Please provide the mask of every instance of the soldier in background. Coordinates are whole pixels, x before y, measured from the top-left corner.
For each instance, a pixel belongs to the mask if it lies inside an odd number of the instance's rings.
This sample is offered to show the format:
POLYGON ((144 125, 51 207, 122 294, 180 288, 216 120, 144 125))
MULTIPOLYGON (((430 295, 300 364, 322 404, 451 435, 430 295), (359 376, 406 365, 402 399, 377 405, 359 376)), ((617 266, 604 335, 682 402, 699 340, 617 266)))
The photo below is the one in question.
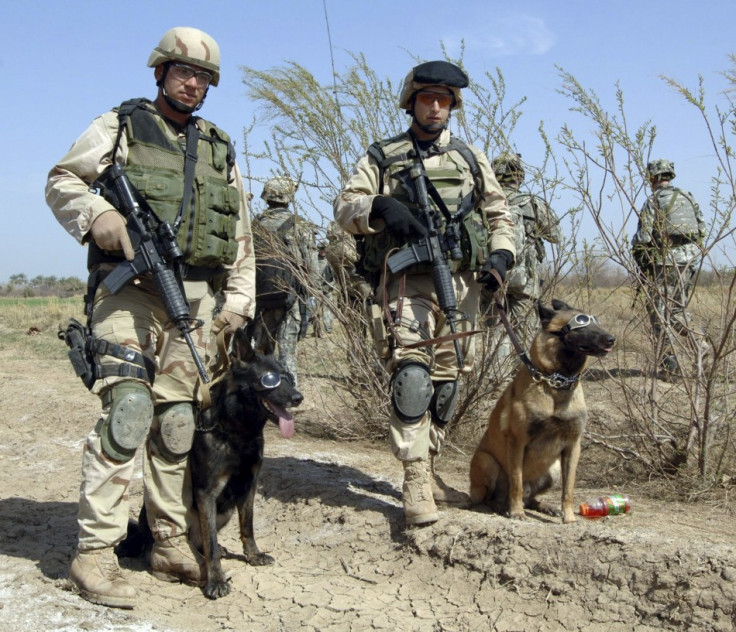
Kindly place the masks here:
POLYGON ((258 279, 257 311, 254 321, 254 338, 256 347, 261 350, 278 345, 278 359, 291 373, 295 386, 298 386, 297 345, 309 289, 318 286, 315 228, 313 224, 290 210, 289 205, 294 202, 297 185, 291 178, 283 176, 268 179, 260 196, 267 203, 267 208, 255 218, 253 229, 258 279), (283 286, 276 291, 261 292, 263 272, 271 274, 276 272, 283 286))
MULTIPOLYGON (((505 152, 493 159, 491 166, 505 195, 515 223, 515 240, 517 251, 517 262, 506 278, 506 307, 510 323, 523 346, 528 346, 539 325, 537 316, 536 303, 540 296, 541 282, 538 271, 546 256, 545 242, 559 244, 562 237, 558 218, 547 202, 538 196, 519 190, 526 174, 519 153, 505 152)), ((497 356, 500 361, 512 353, 512 344, 502 328, 496 329, 502 337, 498 345, 497 356)), ((482 297, 484 313, 493 313, 491 296, 484 290, 482 297)))
POLYGON ((681 373, 673 342, 673 333, 684 337, 693 332, 690 316, 686 310, 694 287, 697 273, 702 263, 702 246, 705 235, 705 223, 698 204, 690 193, 673 186, 670 181, 675 178, 674 162, 658 158, 647 165, 647 175, 652 191, 640 212, 637 230, 632 239, 632 255, 641 273, 654 287, 647 299, 646 306, 653 332, 657 340, 661 342, 662 355, 659 364, 663 377, 676 377, 681 373))
POLYGON ((319 278, 321 296, 317 301, 316 310, 312 317, 313 328, 315 337, 322 337, 323 335, 332 333, 333 321, 333 314, 329 306, 333 301, 333 297, 335 289, 335 277, 331 266, 327 258, 327 250, 328 242, 322 239, 318 244, 317 271, 319 278))

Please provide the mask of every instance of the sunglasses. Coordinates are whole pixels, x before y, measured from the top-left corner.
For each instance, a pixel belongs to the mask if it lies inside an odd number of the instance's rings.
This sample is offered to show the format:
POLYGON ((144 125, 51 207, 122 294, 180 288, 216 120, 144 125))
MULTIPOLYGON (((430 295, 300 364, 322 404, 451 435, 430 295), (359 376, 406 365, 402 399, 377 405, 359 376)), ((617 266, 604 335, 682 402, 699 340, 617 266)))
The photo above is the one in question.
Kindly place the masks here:
POLYGON ((420 91, 416 93, 416 99, 425 106, 432 106, 435 101, 437 102, 440 108, 450 107, 454 100, 453 94, 438 93, 426 91, 420 91))

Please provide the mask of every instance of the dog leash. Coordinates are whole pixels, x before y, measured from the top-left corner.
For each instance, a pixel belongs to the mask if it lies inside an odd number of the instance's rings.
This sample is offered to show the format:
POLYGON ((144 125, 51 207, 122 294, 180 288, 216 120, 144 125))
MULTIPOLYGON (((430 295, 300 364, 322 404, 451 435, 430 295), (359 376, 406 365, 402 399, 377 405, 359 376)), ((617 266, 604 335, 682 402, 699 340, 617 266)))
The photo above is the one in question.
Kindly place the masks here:
POLYGON ((406 272, 403 272, 399 278, 399 290, 397 298, 397 303, 396 314, 392 317, 389 307, 388 300, 388 294, 386 290, 388 275, 388 268, 387 263, 389 256, 399 249, 396 248, 388 252, 384 260, 384 269, 382 277, 383 281, 382 290, 382 308, 387 325, 397 344, 402 348, 411 349, 425 347, 474 335, 479 333, 483 333, 483 330, 472 330, 438 337, 430 338, 407 344, 404 343, 395 326, 400 322, 403 308, 403 300, 405 296, 406 276, 406 272))
POLYGON ((499 283, 499 288, 493 292, 494 304, 509 337, 519 357, 531 375, 533 380, 537 382, 543 381, 553 388, 559 390, 567 390, 572 388, 580 379, 580 374, 571 377, 563 375, 559 373, 554 373, 547 375, 535 367, 526 351, 521 345, 508 319, 506 311, 502 301, 499 289, 503 286, 503 282, 498 273, 495 269, 491 269, 490 273, 496 278, 499 283))

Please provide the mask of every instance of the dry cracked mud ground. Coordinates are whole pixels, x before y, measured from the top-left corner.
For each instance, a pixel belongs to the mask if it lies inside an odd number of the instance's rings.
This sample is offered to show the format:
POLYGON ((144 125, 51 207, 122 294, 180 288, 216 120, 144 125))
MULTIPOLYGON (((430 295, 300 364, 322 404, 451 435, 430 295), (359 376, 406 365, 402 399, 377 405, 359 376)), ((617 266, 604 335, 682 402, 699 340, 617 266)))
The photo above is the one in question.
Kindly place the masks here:
MULTIPOLYGON (((146 572, 141 560, 124 561, 124 573, 138 590, 138 606, 129 612, 92 605, 75 595, 66 577, 75 546, 77 501, 82 440, 97 415, 97 400, 86 392, 64 360, 42 360, 0 348, 0 398, 3 410, 0 430, 0 630, 168 631, 246 630, 251 631, 311 630, 496 631, 568 630, 573 631, 736 630, 736 535, 732 517, 693 505, 664 503, 633 495, 632 514, 563 526, 557 518, 534 513, 523 523, 480 510, 448 509, 434 526, 405 530, 400 502, 401 468, 385 446, 317 439, 306 430, 318 420, 318 409, 297 414, 297 435, 287 442, 272 428, 267 429, 266 457, 256 507, 256 534, 261 549, 276 557, 274 566, 250 567, 244 563, 234 521, 221 534, 220 541, 231 553, 223 563, 232 580, 232 594, 215 602, 206 599, 198 588, 159 582, 146 572)), ((452 456, 439 463, 444 479, 465 490, 468 459, 452 456)), ((137 511, 143 494, 139 478, 131 486, 131 506, 137 511)), ((586 487, 583 479, 576 490, 577 501, 607 491, 586 487)), ((559 492, 555 489, 550 499, 557 504, 559 492)))

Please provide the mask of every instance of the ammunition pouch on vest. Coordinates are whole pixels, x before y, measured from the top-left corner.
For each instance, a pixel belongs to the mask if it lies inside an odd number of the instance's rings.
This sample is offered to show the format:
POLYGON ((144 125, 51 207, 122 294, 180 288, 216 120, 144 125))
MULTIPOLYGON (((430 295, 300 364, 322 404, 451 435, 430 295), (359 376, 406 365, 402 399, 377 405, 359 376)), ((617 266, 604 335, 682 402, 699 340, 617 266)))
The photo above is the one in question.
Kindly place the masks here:
POLYGON ((125 171, 134 187, 147 202, 160 220, 169 223, 176 228, 176 240, 188 265, 195 267, 214 267, 234 263, 237 253, 235 232, 240 210, 239 191, 228 183, 235 161, 234 150, 228 135, 213 124, 193 116, 187 128, 187 145, 185 149, 166 132, 166 123, 147 99, 136 99, 122 103, 118 109, 119 136, 125 131, 128 144, 128 155, 125 171), (188 191, 187 181, 191 181, 191 196, 188 191))

